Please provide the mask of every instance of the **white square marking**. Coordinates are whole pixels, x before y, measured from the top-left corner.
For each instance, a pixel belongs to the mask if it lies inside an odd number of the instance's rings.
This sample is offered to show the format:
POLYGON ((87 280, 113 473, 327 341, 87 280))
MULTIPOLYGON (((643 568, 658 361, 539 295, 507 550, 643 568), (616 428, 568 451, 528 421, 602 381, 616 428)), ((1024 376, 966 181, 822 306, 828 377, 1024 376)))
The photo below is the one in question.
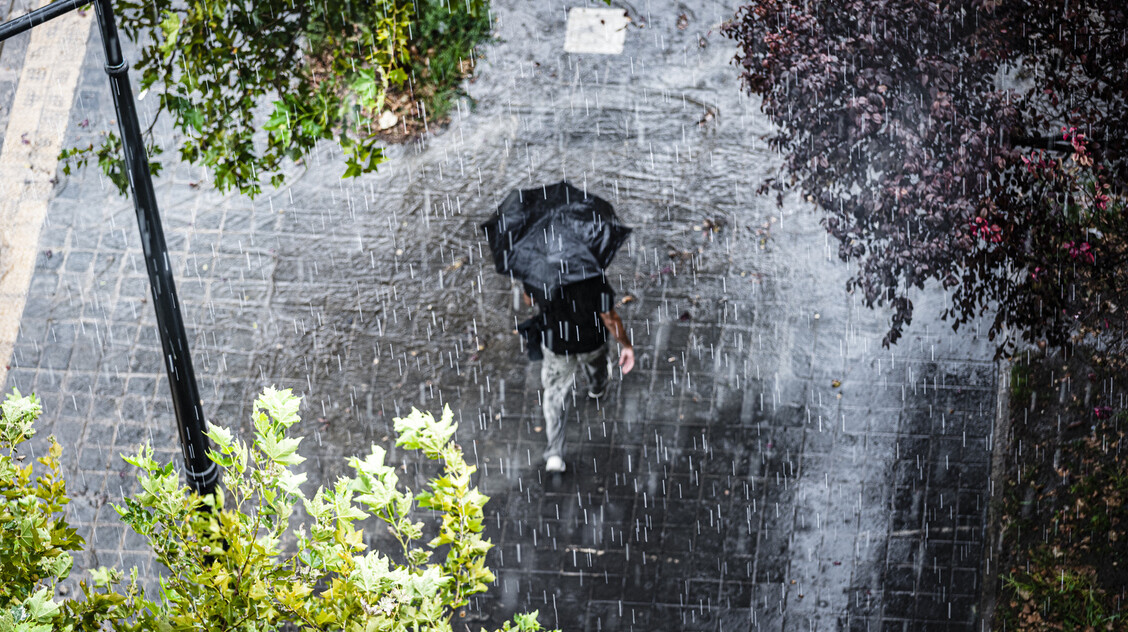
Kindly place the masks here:
POLYGON ((581 8, 571 8, 568 15, 564 50, 571 53, 608 54, 621 54, 624 48, 626 28, 630 21, 625 11, 621 9, 581 8))

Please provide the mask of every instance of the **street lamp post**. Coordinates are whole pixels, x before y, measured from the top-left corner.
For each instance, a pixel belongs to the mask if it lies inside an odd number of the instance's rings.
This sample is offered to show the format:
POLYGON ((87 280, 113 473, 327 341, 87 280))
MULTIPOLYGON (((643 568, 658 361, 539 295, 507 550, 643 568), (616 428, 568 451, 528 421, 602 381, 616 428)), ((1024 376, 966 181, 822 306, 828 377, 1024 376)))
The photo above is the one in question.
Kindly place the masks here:
MULTIPOLYGON (((201 495, 213 493, 218 477, 218 468, 207 456, 209 441, 205 433, 207 425, 203 412, 171 266, 131 86, 128 77, 128 66, 123 56, 110 0, 93 0, 106 59, 105 68, 108 75, 123 147, 125 165, 136 213, 173 405, 178 425, 188 485, 201 495)), ((0 25, 0 42, 77 8, 89 4, 92 0, 60 0, 0 25)))

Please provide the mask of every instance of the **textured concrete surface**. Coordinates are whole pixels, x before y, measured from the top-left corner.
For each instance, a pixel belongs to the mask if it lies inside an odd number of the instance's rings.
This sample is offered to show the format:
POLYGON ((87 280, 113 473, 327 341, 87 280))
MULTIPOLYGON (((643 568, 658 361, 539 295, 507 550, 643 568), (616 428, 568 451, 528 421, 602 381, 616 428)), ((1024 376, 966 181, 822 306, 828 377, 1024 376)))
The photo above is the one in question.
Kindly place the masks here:
MULTIPOLYGON (((311 487, 344 471, 342 458, 389 439, 391 418, 413 406, 435 410, 449 402, 460 421, 459 440, 480 468, 498 583, 456 618, 473 629, 529 608, 566 630, 972 630, 980 580, 996 370, 974 328, 956 335, 934 318, 944 298, 939 292, 917 296, 918 315, 901 344, 887 351, 878 345, 887 314, 867 310, 842 288, 849 269, 837 260, 814 211, 798 199, 756 196, 757 183, 776 172, 780 160, 765 146, 770 127, 755 102, 739 94, 730 43, 716 34, 737 3, 636 2, 624 5, 632 19, 621 56, 564 54, 566 8, 506 0, 495 5, 497 41, 484 49, 486 57, 449 127, 391 152, 379 174, 343 182, 338 154, 327 147, 300 169, 292 185, 255 200, 212 193, 201 169, 169 164, 158 190, 209 420, 246 431, 252 398, 265 384, 291 387, 304 395, 302 433, 311 487), (512 326, 528 314, 516 306, 508 280, 494 274, 476 228, 508 190, 565 178, 609 199, 636 231, 609 272, 641 361, 601 405, 581 400, 569 430, 569 473, 549 478, 542 471, 538 368, 521 357, 512 326)), ((116 455, 150 439, 169 460, 179 454, 131 206, 90 171, 57 185, 39 243, 37 262, 6 386, 39 393, 46 403, 42 430, 60 435, 74 501, 68 513, 91 544, 77 571, 99 564, 136 564, 155 574, 142 540, 123 529, 106 503, 135 488, 132 472, 116 455)), ((95 46, 81 73, 66 144, 84 142, 112 123, 112 105, 95 46)))
MULTIPOLYGON (((78 74, 84 55, 92 19, 85 14, 71 13, 41 26, 30 33, 21 59, 19 77, 13 88, 4 117, 4 139, 0 145, 0 360, 0 384, 6 379, 7 363, 17 339, 20 318, 35 266, 36 250, 58 164, 58 157, 72 106, 78 74)), ((8 54, 0 63, 8 61, 8 54)))

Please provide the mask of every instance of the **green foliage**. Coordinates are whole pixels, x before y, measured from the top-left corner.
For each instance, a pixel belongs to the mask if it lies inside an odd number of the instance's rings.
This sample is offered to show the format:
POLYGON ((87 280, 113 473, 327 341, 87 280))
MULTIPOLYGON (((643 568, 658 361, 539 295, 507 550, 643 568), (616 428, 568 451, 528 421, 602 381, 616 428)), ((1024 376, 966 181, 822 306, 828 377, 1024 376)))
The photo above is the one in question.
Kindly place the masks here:
MULTIPOLYGON (((219 191, 237 190, 252 197, 261 192, 264 181, 275 187, 283 185, 286 164, 301 161, 321 141, 336 142, 345 157, 345 178, 376 170, 383 158, 374 121, 385 108, 388 92, 410 90, 426 102, 448 98, 465 73, 458 60, 472 57, 474 45, 489 35, 487 0, 334 0, 295 3, 289 0, 199 0, 186 3, 169 0, 124 0, 114 3, 121 31, 139 45, 140 99, 150 91, 159 94, 156 117, 168 115, 179 136, 179 159, 205 166, 219 191), (415 74, 413 87, 405 84, 415 74)), ((123 194, 126 188, 120 139, 110 131, 95 145, 63 150, 64 172, 86 165, 92 157, 123 194)))
MULTIPOLYGON (((63 164, 63 175, 70 175, 73 170, 85 168, 93 157, 103 173, 119 192, 125 192, 129 186, 129 181, 126 173, 120 137, 112 133, 103 133, 100 145, 96 147, 92 142, 84 147, 64 148, 59 155, 59 159, 63 164)), ((164 152, 162 147, 152 143, 147 143, 146 149, 149 160, 150 172, 155 176, 159 175, 163 168, 163 164, 152 159, 164 152)))
POLYGON ((474 47, 489 35, 490 28, 488 2, 483 0, 416 0, 416 14, 411 25, 411 51, 408 69, 421 85, 415 88, 415 93, 425 99, 429 119, 441 119, 447 115, 459 91, 459 84, 468 66, 476 56, 474 47), (462 5, 458 10, 452 10, 453 5, 462 5))
POLYGON ((35 632, 51 630, 54 622, 60 618, 60 604, 53 600, 53 586, 69 574, 73 561, 69 551, 80 550, 84 541, 58 515, 67 502, 64 482, 58 474, 61 446, 51 437, 46 454, 35 460, 45 468, 44 473, 33 479, 33 464, 25 463, 26 455, 19 453, 19 446, 34 436, 34 423, 42 410, 35 396, 23 397, 15 390, 0 406, 0 551, 3 557, 0 561, 0 630, 35 632))
POLYGON ((1020 404, 1028 400, 1031 394, 1030 377, 1030 369, 1028 364, 1021 361, 1017 361, 1012 364, 1011 369, 1010 387, 1012 400, 1020 404))
MULTIPOLYGON (((485 498, 470 482, 474 471, 453 440, 455 426, 448 406, 439 421, 417 409, 395 422, 399 445, 442 463, 442 471, 419 496, 400 488, 395 469, 385 463, 386 450, 374 444, 367 455, 347 461, 353 473, 307 496, 300 490, 306 476, 291 469, 305 460, 297 453, 301 440, 287 435, 299 420, 299 397, 268 387, 254 404, 254 439, 248 444, 220 425, 207 432, 215 447, 209 456, 222 470, 222 486, 214 496, 202 497, 188 490, 171 464, 157 463, 148 444, 123 459, 138 469, 141 491, 113 506, 125 524, 147 539, 159 562, 167 568, 158 597, 150 600, 139 586, 136 570, 96 569, 82 585, 84 600, 53 601, 49 587, 68 573, 72 563, 65 551, 81 548, 82 542, 57 514, 66 497, 62 482, 54 477, 60 447, 53 441, 50 455, 40 460, 51 472, 30 486, 31 467, 19 468, 13 446, 31 436, 39 408, 34 398, 9 397, 0 426, 0 445, 10 453, 0 459, 6 502, 1 518, 4 556, 0 580, 0 630, 250 630, 305 629, 363 631, 451 630, 451 613, 495 579, 483 561, 491 544, 481 537, 485 498), (360 523, 372 517, 385 524, 401 547, 395 554, 368 549, 360 523), (437 538, 422 543, 424 525, 411 517, 416 508, 431 509, 440 519, 437 538), (299 502, 309 515, 309 522, 293 528, 291 522, 299 502)), ((505 623, 502 630, 541 631, 535 611, 505 623)))

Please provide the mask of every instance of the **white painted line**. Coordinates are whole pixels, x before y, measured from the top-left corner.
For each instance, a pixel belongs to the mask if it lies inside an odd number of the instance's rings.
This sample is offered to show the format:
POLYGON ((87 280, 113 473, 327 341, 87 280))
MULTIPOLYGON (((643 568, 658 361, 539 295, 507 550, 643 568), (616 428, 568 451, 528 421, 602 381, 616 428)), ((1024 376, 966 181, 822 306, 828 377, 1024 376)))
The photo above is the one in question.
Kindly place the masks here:
POLYGON ((621 9, 581 8, 571 8, 568 14, 564 48, 566 52, 573 53, 602 54, 621 54, 624 49, 626 30, 630 20, 625 11, 621 9))
POLYGON ((53 188, 51 181, 57 173, 58 159, 69 119, 79 74, 86 52, 93 11, 84 16, 72 13, 33 28, 16 90, 0 156, 0 387, 4 384, 35 265, 40 232, 53 188))

